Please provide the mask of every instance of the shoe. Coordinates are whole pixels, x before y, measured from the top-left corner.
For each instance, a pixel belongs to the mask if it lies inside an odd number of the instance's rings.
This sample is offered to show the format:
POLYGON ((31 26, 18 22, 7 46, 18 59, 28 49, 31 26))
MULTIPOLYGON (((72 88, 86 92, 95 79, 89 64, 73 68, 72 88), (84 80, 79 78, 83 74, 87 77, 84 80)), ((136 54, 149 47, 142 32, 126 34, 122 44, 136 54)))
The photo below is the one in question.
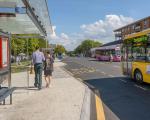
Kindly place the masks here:
POLYGON ((34 83, 34 87, 38 87, 38 84, 34 83))
POLYGON ((39 87, 38 86, 38 90, 41 90, 43 88, 39 87))
POLYGON ((39 85, 38 88, 40 90, 43 88, 39 85))

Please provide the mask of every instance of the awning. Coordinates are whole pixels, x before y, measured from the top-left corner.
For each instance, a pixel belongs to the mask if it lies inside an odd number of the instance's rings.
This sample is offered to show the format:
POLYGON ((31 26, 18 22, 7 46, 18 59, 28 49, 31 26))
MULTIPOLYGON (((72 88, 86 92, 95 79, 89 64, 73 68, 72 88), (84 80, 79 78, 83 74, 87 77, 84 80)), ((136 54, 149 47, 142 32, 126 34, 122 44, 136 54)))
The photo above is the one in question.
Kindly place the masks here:
POLYGON ((45 36, 49 35, 47 34, 52 34, 52 26, 50 20, 48 8, 47 4, 47 0, 0 0, 0 29, 1 29, 6 32, 9 32, 13 34, 39 34, 45 36))

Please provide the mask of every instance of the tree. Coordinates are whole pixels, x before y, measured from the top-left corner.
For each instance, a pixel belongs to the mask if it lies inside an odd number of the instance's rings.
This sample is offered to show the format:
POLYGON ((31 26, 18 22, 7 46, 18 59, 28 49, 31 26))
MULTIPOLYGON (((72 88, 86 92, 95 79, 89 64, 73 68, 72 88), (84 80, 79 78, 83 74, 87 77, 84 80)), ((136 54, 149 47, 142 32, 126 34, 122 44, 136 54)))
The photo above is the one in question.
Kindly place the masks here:
POLYGON ((75 54, 81 54, 83 50, 82 49, 82 45, 80 45, 75 49, 74 53, 75 51, 75 54))
POLYGON ((46 45, 48 45, 48 41, 44 39, 40 39, 42 38, 38 39, 39 43, 39 47, 42 48, 46 48, 46 45))
POLYGON ((26 39, 26 48, 25 46, 26 50, 24 53, 28 54, 27 53, 27 49, 28 49, 28 53, 30 56, 33 52, 34 50, 35 52, 36 47, 39 46, 39 39, 35 38, 28 38, 30 39, 26 39), (28 42, 28 43, 27 44, 27 42, 28 42))
MULTIPOLYGON (((34 50, 35 52, 36 47, 39 46, 41 48, 45 48, 47 43, 46 43, 47 41, 41 38, 34 38, 31 36, 35 36, 35 35, 31 34, 26 35, 20 34, 22 35, 17 35, 18 36, 30 36, 32 37, 30 38, 19 38, 15 37, 16 35, 14 35, 12 36, 11 45, 11 54, 15 56, 16 56, 21 53, 23 53, 27 54, 27 50, 28 52, 28 54, 31 55, 34 50)), ((39 35, 36 35, 36 37, 37 36, 39 35)))
POLYGON ((18 55, 20 53, 24 53, 25 49, 26 42, 24 42, 26 41, 19 38, 12 38, 11 43, 11 50, 13 55, 18 55))
POLYGON ((90 52, 90 49, 96 47, 98 47, 102 45, 103 44, 97 41, 91 40, 85 40, 80 44, 82 45, 79 45, 75 50, 76 55, 77 54, 81 54, 81 53, 85 55, 85 56, 89 56, 90 52))
POLYGON ((58 54, 56 55, 66 53, 66 51, 65 47, 61 45, 57 45, 54 50, 55 52, 55 54, 58 54))

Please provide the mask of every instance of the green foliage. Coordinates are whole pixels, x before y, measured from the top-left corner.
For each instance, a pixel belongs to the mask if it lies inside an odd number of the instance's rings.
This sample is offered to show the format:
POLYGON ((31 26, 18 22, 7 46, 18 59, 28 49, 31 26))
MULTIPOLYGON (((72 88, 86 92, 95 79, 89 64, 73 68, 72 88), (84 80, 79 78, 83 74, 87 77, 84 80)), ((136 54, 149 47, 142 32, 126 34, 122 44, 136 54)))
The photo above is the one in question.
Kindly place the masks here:
POLYGON ((29 55, 30 55, 34 52, 32 51, 35 51, 35 49, 38 45, 39 47, 39 39, 35 38, 28 38, 30 39, 26 40, 26 49, 25 53, 27 53, 27 48, 28 50, 29 55))
POLYGON ((80 45, 75 49, 74 53, 79 54, 77 53, 82 53, 83 52, 82 45, 80 45))
POLYGON ((146 36, 141 36, 143 37, 135 38, 132 40, 136 43, 144 42, 143 43, 145 42, 146 44, 148 40, 148 37, 146 36))
MULTIPOLYGON (((19 53, 23 53, 27 54, 28 51, 29 55, 31 55, 34 50, 35 52, 35 49, 38 45, 40 48, 44 48, 46 47, 46 43, 47 41, 43 39, 39 38, 32 38, 32 35, 25 35, 27 36, 31 36, 31 38, 26 38, 28 39, 24 38, 17 38, 14 36, 12 36, 11 43, 11 51, 12 55, 16 55, 15 56, 19 54, 19 53)), ((21 36, 25 36, 23 35, 18 35, 21 36)))
POLYGON ((20 53, 24 53, 26 44, 26 41, 19 38, 12 38, 11 43, 11 48, 12 54, 18 55, 20 53))
POLYGON ((83 54, 88 56, 89 53, 90 55, 90 49, 96 47, 98 47, 102 45, 103 44, 97 41, 91 40, 86 40, 82 42, 81 45, 80 45, 75 49, 75 53, 78 54, 84 53, 83 54))
POLYGON ((45 48, 46 46, 47 44, 48 46, 48 42, 46 40, 42 39, 38 39, 39 43, 39 47, 41 48, 45 48), (47 42, 47 43, 46 44, 46 42, 47 42))
POLYGON ((54 48, 55 54, 61 54, 66 53, 66 48, 65 50, 64 46, 60 45, 57 45, 55 49, 54 48))

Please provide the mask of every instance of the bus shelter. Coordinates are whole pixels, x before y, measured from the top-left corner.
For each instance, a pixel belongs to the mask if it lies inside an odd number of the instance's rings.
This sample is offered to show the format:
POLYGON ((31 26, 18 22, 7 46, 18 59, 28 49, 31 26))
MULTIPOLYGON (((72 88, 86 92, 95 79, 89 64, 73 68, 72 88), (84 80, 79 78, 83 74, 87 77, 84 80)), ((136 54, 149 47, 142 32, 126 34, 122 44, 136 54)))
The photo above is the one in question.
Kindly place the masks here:
POLYGON ((16 38, 24 39, 35 38, 43 38, 48 41, 49 40, 48 36, 53 33, 48 9, 47 0, 0 0, 0 86, 3 86, 4 83, 8 83, 8 86, 10 89, 11 85, 11 39, 12 34, 15 35, 16 38), (29 34, 33 34, 31 36, 27 35, 29 34), (17 36, 20 34, 21 34, 21 36, 17 36))

